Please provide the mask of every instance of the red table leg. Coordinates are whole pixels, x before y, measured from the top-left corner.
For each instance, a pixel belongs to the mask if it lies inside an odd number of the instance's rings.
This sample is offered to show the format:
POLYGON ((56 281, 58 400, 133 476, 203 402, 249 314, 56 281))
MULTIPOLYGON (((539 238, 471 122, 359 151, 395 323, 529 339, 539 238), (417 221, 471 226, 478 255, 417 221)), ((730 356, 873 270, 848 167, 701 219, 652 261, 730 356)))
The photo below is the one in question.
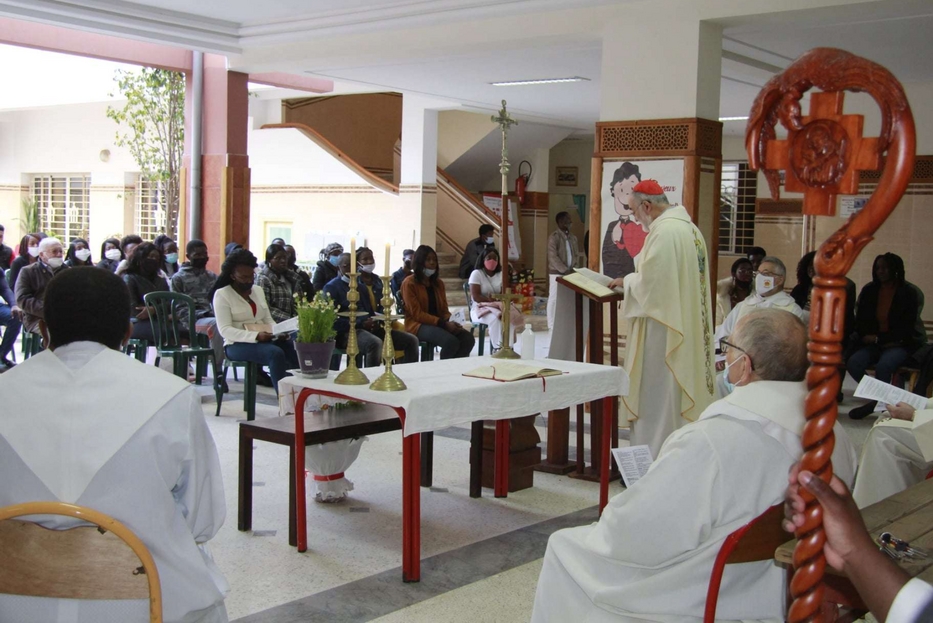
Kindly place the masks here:
POLYGON ((305 466, 304 427, 304 407, 307 399, 313 392, 308 389, 302 389, 298 396, 295 406, 295 465, 295 480, 297 539, 297 552, 303 552, 307 551, 306 489, 305 466))
POLYGON ((402 555, 403 581, 408 582, 420 582, 420 576, 420 433, 403 437, 403 499, 402 504, 403 526, 403 550, 402 555))
POLYGON ((510 425, 509 420, 498 420, 496 423, 496 430, 494 460, 495 467, 494 472, 494 496, 498 498, 507 497, 509 484, 508 471, 509 467, 510 425))
POLYGON ((610 449, 613 418, 613 407, 614 401, 612 397, 603 397, 602 429, 601 446, 598 450, 594 448, 593 451, 599 451, 601 456, 600 469, 600 492, 599 511, 601 515, 603 508, 608 504, 608 492, 610 468, 611 464, 610 459, 610 449))

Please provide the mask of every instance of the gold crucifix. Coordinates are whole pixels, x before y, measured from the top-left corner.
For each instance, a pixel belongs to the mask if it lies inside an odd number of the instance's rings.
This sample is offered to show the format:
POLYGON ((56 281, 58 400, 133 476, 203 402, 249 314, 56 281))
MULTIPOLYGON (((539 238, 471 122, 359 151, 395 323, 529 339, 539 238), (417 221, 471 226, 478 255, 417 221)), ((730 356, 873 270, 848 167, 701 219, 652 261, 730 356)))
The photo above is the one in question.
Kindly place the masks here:
POLYGON ((502 303, 502 348, 492 357, 507 359, 520 358, 509 345, 510 327, 510 312, 511 302, 520 297, 509 292, 510 281, 509 274, 509 215, 508 184, 507 179, 509 168, 507 149, 507 133, 510 126, 519 124, 507 112, 506 100, 502 100, 502 107, 497 116, 492 116, 491 120, 499 125, 502 133, 502 147, 500 169, 502 188, 502 206, 500 217, 502 248, 500 252, 500 258, 504 257, 505 261, 502 273, 502 294, 492 297, 502 303))

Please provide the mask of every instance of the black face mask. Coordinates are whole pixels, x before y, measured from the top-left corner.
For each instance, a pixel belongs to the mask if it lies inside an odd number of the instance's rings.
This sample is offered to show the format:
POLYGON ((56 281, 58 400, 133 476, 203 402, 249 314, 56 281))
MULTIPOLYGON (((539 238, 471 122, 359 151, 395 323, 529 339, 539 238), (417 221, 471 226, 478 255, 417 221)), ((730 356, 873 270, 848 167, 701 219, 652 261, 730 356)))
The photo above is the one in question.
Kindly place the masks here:
POLYGON ((240 293, 246 293, 251 291, 253 284, 251 283, 242 283, 234 280, 231 284, 234 290, 240 293))
POLYGON ((155 260, 150 259, 146 259, 141 262, 141 267, 143 271, 148 274, 152 274, 157 272, 159 268, 159 262, 155 260))
POLYGON ((204 269, 208 262, 209 258, 193 258, 189 260, 190 264, 193 268, 200 269, 204 269))

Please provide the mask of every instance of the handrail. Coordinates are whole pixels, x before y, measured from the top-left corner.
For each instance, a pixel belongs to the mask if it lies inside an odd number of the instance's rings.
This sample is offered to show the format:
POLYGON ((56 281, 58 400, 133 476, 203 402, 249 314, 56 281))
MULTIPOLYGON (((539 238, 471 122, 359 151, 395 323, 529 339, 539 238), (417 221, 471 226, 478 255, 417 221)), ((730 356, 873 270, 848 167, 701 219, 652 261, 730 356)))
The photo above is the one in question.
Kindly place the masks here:
POLYGON ((439 227, 438 227, 436 232, 437 238, 445 243, 454 253, 462 255, 464 252, 464 248, 459 245, 452 237, 445 232, 439 227))
POLYGON ((455 180, 443 169, 438 166, 437 175, 440 187, 442 181, 451 187, 462 201, 468 204, 467 207, 478 213, 483 219, 487 223, 494 226, 498 232, 501 228, 501 224, 500 217, 498 216, 482 203, 476 200, 472 193, 462 186, 455 180))
POLYGON ((278 124, 263 124, 260 129, 295 129, 299 131, 329 154, 365 180, 372 186, 384 192, 395 195, 399 195, 399 186, 385 180, 369 171, 354 160, 314 129, 306 124, 296 123, 282 123, 278 124))

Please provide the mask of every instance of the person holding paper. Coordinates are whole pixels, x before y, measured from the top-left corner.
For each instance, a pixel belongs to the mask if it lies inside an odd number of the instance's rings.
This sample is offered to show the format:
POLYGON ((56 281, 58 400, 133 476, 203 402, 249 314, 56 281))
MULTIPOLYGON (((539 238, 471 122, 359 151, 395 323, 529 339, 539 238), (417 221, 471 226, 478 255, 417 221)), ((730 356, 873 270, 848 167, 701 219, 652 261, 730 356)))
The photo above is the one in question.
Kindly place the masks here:
POLYGON ((915 410, 911 405, 901 402, 887 408, 891 419, 881 418, 871 430, 862 449, 858 473, 853 491, 853 497, 859 508, 863 508, 906 489, 924 480, 933 468, 933 432, 925 435, 917 430, 920 426, 933 427, 933 400, 929 400, 924 410, 915 410))
MULTIPOLYGON (((699 623, 702 619, 710 573, 724 538, 785 498, 788 470, 802 455, 801 436, 805 422, 806 326, 792 314, 766 309, 753 312, 741 320, 733 336, 734 347, 726 353, 736 392, 706 408, 697 422, 673 432, 645 476, 610 500, 597 524, 556 531, 549 540, 537 588, 532 623, 567 621, 671 621, 699 623)), ((784 619, 784 572, 772 560, 726 566, 716 615, 721 620, 784 619)), ((835 473, 849 485, 854 478, 856 451, 838 423, 833 460, 835 473)))
MULTIPOLYGON (((905 272, 903 260, 892 252, 875 257, 872 272, 873 280, 862 289, 857 302, 854 350, 846 360, 847 371, 859 383, 869 367, 874 366, 876 379, 885 383, 890 383, 894 374, 907 358, 922 345, 914 332, 919 310, 916 291, 905 282, 905 272)), ((874 400, 849 411, 850 419, 861 419, 872 413, 876 406, 874 400)))
POLYGON ((645 179, 634 187, 630 204, 636 217, 648 234, 635 272, 609 283, 610 288, 624 286, 624 314, 628 324, 625 368, 631 380, 632 391, 622 399, 631 427, 631 445, 648 445, 655 457, 669 434, 697 417, 714 399, 715 384, 712 312, 708 254, 703 236, 682 206, 671 206, 658 181, 645 179))
POLYGON ((275 337, 269 330, 259 331, 247 329, 245 325, 270 325, 275 324, 261 287, 253 285, 254 272, 258 265, 256 257, 247 249, 237 249, 228 255, 221 268, 221 272, 210 293, 217 323, 217 328, 223 336, 227 358, 233 360, 254 362, 262 366, 268 366, 273 386, 278 393, 278 382, 286 375, 287 370, 298 368, 298 360, 294 346, 290 340, 275 337))

